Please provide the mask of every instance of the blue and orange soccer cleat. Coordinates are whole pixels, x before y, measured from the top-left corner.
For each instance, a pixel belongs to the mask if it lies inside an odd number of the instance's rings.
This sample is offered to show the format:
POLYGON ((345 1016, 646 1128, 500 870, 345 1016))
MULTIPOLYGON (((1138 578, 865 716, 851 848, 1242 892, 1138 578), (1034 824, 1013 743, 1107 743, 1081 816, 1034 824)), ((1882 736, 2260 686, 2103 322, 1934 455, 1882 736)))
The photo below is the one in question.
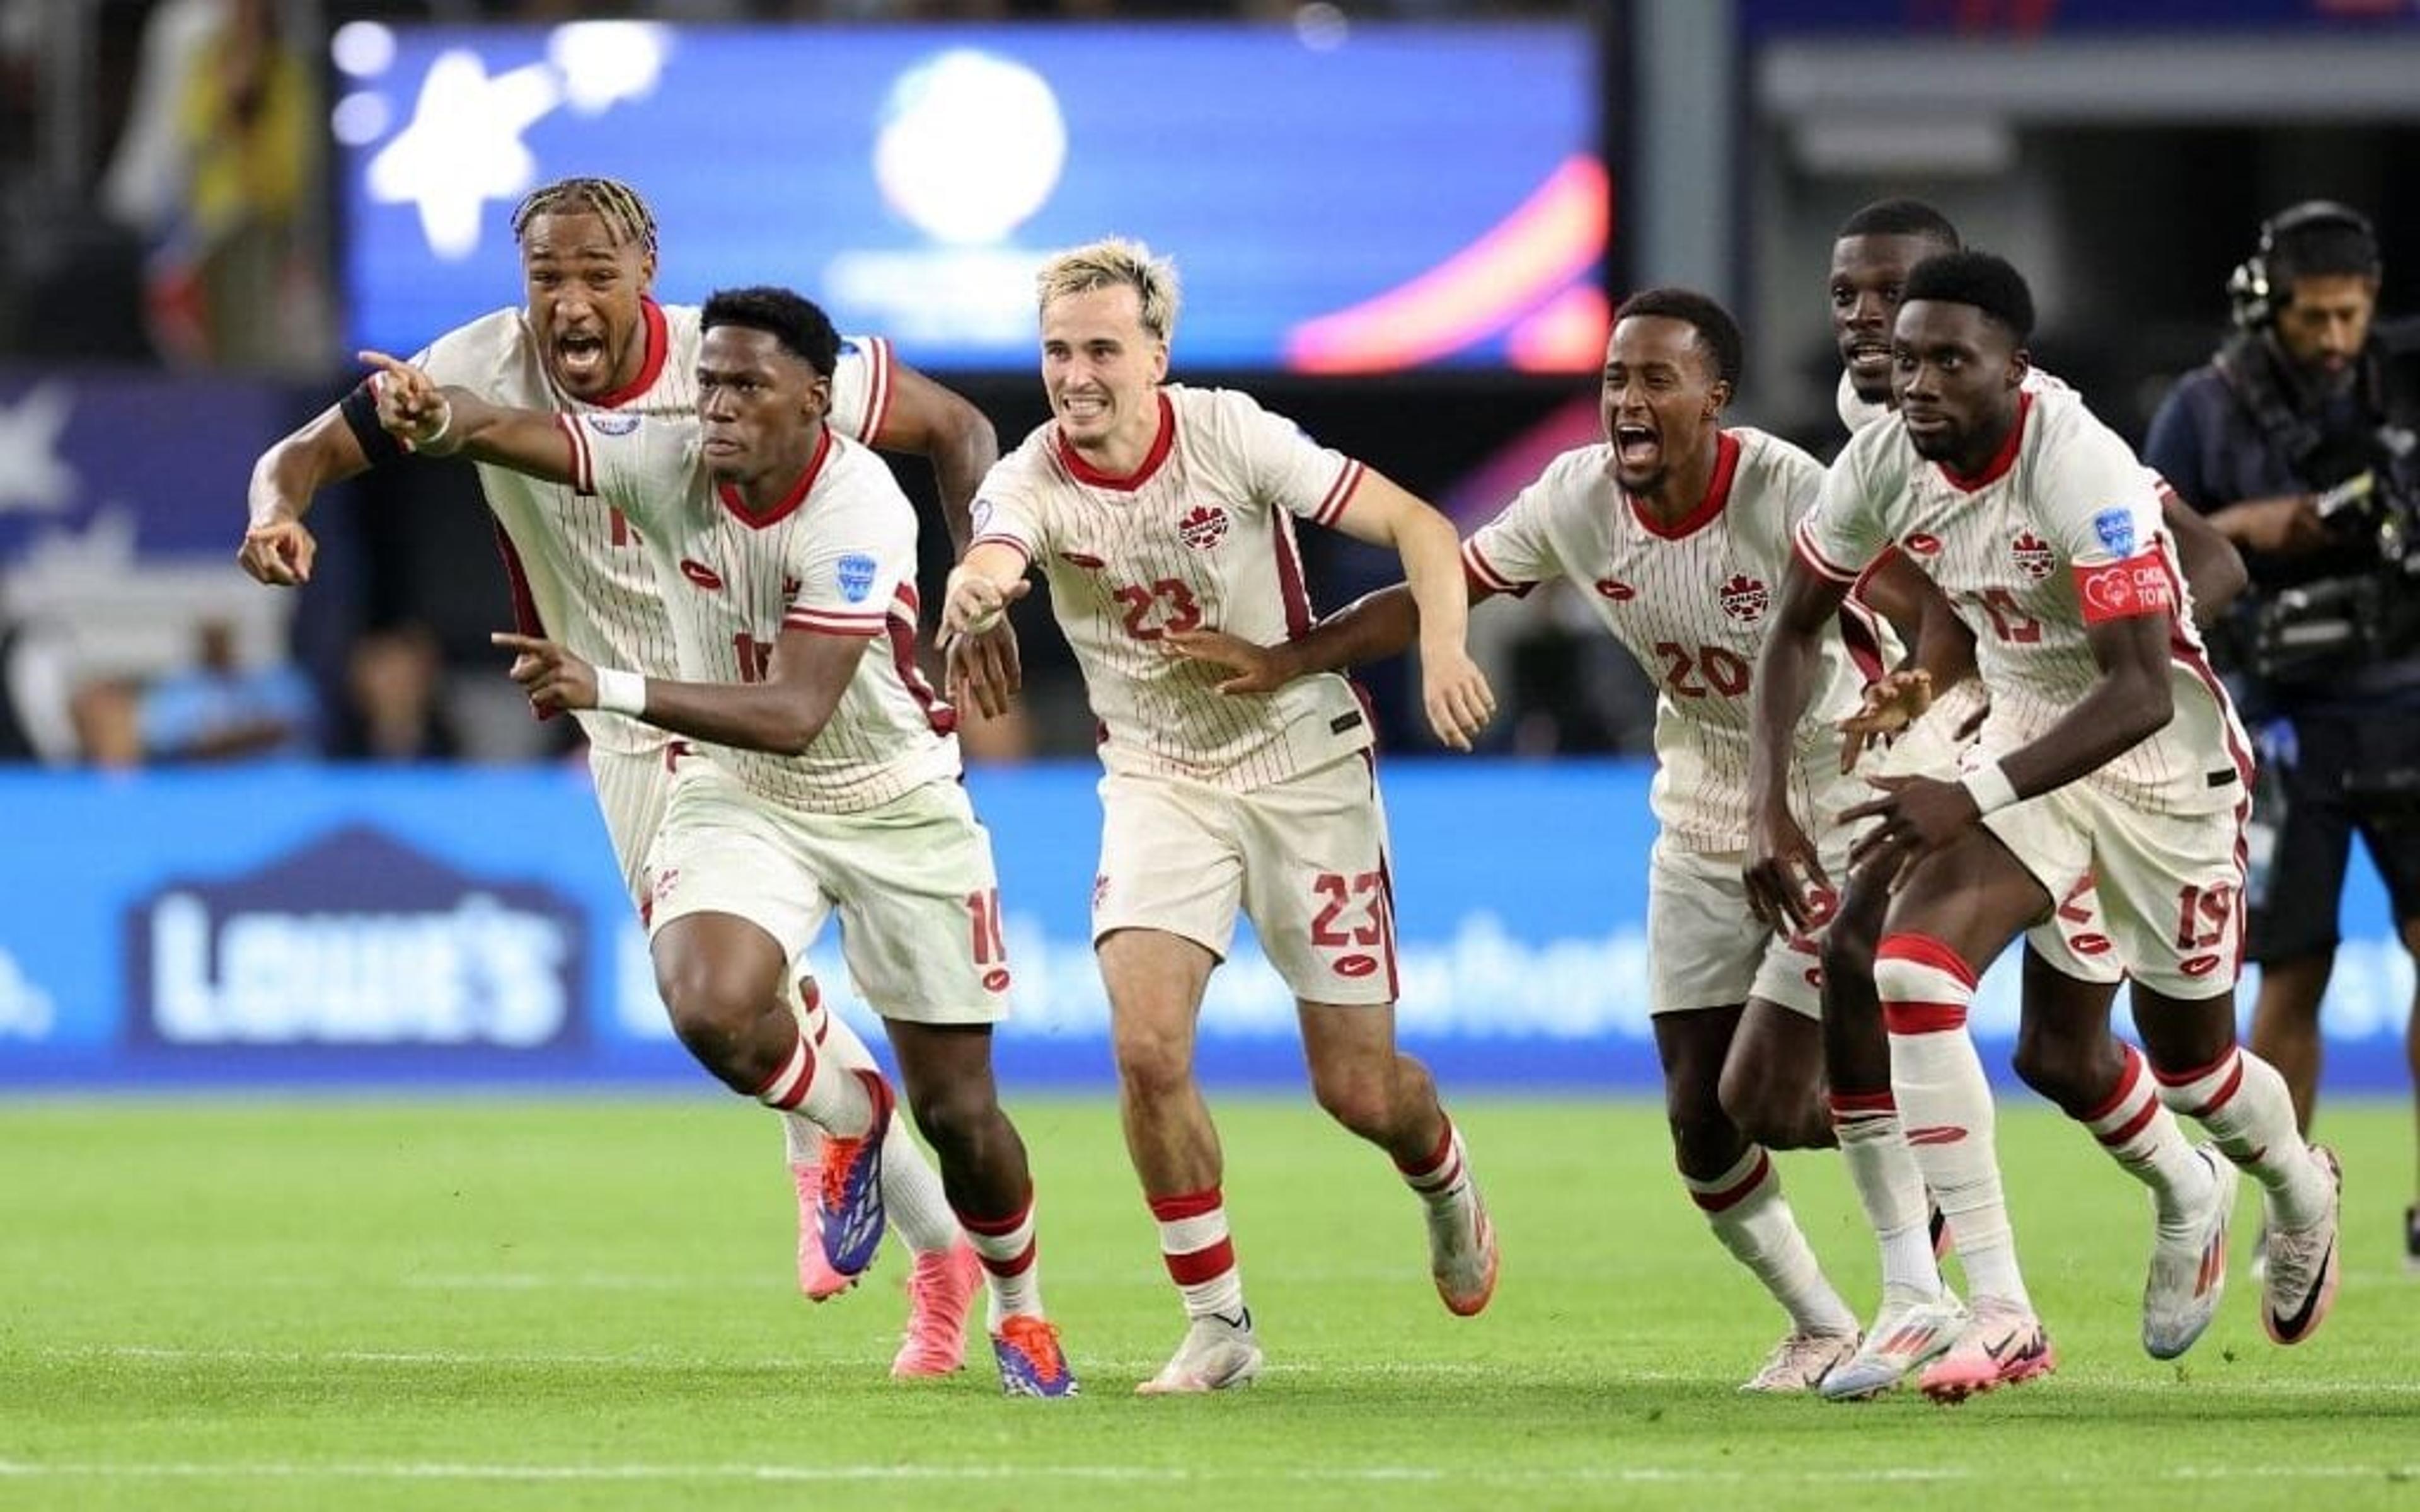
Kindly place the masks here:
POLYGON ((884 1139, 896 1101, 886 1081, 875 1071, 852 1071, 866 1087, 873 1106, 868 1134, 861 1137, 830 1136, 825 1140, 819 1199, 820 1232, 824 1254, 832 1271, 842 1277, 852 1279, 861 1274, 875 1260, 886 1225, 880 1180, 884 1139))
POLYGON ((1041 1318, 1029 1315, 1013 1315, 1004 1319, 991 1336, 1004 1394, 1014 1396, 1063 1397, 1079 1395, 1079 1386, 1064 1358, 1056 1327, 1041 1318))

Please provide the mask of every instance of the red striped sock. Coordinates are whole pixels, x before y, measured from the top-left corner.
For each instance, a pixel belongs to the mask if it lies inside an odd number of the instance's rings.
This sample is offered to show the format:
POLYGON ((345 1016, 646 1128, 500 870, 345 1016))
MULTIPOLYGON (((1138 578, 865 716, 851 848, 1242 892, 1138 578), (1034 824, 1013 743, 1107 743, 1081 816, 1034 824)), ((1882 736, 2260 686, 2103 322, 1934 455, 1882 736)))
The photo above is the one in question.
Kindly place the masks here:
POLYGON ((1168 1273, 1182 1292, 1188 1317, 1240 1316, 1244 1305, 1242 1283, 1218 1186, 1199 1192, 1149 1199, 1168 1273))

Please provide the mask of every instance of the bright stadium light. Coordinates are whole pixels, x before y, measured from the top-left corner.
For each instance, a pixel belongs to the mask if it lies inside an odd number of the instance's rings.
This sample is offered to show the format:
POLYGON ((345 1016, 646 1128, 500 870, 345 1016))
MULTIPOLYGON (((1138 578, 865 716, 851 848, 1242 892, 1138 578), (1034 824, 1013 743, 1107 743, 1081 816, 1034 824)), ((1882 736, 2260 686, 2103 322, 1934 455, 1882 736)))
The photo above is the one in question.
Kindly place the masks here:
POLYGON ((873 167, 883 196, 891 208, 934 239, 960 246, 998 242, 1042 207, 1056 187, 1066 158, 1067 133, 1058 101, 1046 79, 1027 65, 963 47, 943 53, 899 76, 885 100, 873 167))
POLYGON ((371 78, 382 73, 392 66, 397 49, 394 30, 380 23, 358 20, 339 26, 331 37, 331 56, 337 69, 355 78, 371 78))

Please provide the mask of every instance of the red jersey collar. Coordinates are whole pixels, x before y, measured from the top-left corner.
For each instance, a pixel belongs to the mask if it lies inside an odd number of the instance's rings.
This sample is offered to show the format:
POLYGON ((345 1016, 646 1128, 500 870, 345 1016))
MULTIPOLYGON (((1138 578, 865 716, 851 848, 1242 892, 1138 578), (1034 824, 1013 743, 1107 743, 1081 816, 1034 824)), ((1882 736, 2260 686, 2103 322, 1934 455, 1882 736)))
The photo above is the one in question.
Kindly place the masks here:
POLYGON ((640 372, 629 383, 590 402, 595 407, 604 409, 617 408, 642 395, 654 386, 662 372, 669 353, 669 343, 666 318, 660 307, 651 299, 643 299, 645 354, 640 372))
POLYGON ((1996 481, 2007 473, 2012 466, 2021 446, 2033 398, 2032 393, 2020 391, 2017 417, 2002 445, 1980 471, 1971 476, 1957 473, 1946 464, 1935 464, 1945 480, 1962 491, 1972 493, 1996 481))
POLYGON ((1692 534, 1721 514, 1727 504, 1742 448, 1736 435, 1726 430, 1718 432, 1716 462, 1705 494, 1698 506, 1680 521, 1668 525, 1655 518, 1643 501, 1624 489, 1622 495, 1637 523, 1650 533, 1663 539, 1677 540, 1692 534))
POLYGON ((828 425, 820 430, 815 450, 793 488, 778 501, 760 515, 752 511, 735 486, 717 482, 715 489, 718 499, 734 517, 753 529, 763 529, 777 523, 796 511, 805 501, 831 448, 831 433, 828 425))
POLYGON ((1053 434, 1062 462, 1078 481, 1094 486, 1132 492, 1152 477, 1172 451, 1175 424, 1172 404, 1164 390, 1156 393, 1159 409, 1159 427, 1151 448, 1135 471, 1124 477, 1107 473, 1090 464, 1070 445, 1063 430, 1053 434))

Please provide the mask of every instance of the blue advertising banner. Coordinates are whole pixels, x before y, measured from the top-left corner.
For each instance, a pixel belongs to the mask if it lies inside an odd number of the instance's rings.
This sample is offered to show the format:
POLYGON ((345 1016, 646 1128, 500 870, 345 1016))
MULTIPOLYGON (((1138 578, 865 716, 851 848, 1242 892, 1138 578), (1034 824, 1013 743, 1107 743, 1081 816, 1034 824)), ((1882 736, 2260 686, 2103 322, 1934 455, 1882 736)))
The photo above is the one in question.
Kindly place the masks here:
MULTIPOLYGON (((116 777, 0 773, 0 811, 8 814, 8 907, 0 911, 0 1085, 159 1086, 197 1084, 690 1081, 702 1078, 667 1030, 643 938, 613 868, 582 769, 372 771, 300 766, 116 777)), ((1647 771, 1628 764, 1429 762, 1391 764, 1385 773, 1395 849, 1404 1037, 1458 1085, 1577 1087, 1650 1093, 1657 1087, 1646 985, 1647 771)), ((1002 1073, 1015 1085, 1109 1085, 1108 1013, 1086 934, 1099 816, 1090 767, 979 768, 969 782, 998 846, 1016 1014, 1000 1041, 1002 1073)), ((2373 875, 2358 868, 2325 1017, 2331 1087, 2381 1091, 2403 1085, 2401 1037, 2413 982, 2373 875)), ((1212 983, 1201 1037, 1204 1073, 1227 1084, 1297 1085, 1302 1075, 1291 999, 1245 935, 1212 983)), ((2003 1077, 2018 1018, 2013 960, 1988 974, 1972 1023, 2003 1077)), ((879 1041, 828 937, 813 958, 834 1003, 879 1041)))
POLYGON ((1739 0, 1741 26, 1751 36, 1861 32, 1897 34, 1911 32, 2017 35, 2124 31, 2149 33, 2409 27, 2420 23, 2420 10, 2405 0, 1739 0))
POLYGON ((521 281, 510 214, 528 189, 571 174, 619 177, 646 196, 660 229, 660 295, 691 302, 716 287, 781 282, 823 302, 842 330, 886 334, 919 366, 1030 368, 1036 360, 1032 272, 1047 252, 1113 234, 1142 239, 1178 259, 1187 292, 1177 348, 1185 367, 1372 371, 1441 363, 1590 372, 1600 361, 1607 314, 1602 284, 1612 197, 1601 149, 1594 38, 1581 23, 1373 25, 1337 19, 1332 25, 737 27, 614 22, 490 27, 345 25, 332 39, 339 92, 333 112, 351 344, 410 353, 452 326, 520 299, 521 281))

